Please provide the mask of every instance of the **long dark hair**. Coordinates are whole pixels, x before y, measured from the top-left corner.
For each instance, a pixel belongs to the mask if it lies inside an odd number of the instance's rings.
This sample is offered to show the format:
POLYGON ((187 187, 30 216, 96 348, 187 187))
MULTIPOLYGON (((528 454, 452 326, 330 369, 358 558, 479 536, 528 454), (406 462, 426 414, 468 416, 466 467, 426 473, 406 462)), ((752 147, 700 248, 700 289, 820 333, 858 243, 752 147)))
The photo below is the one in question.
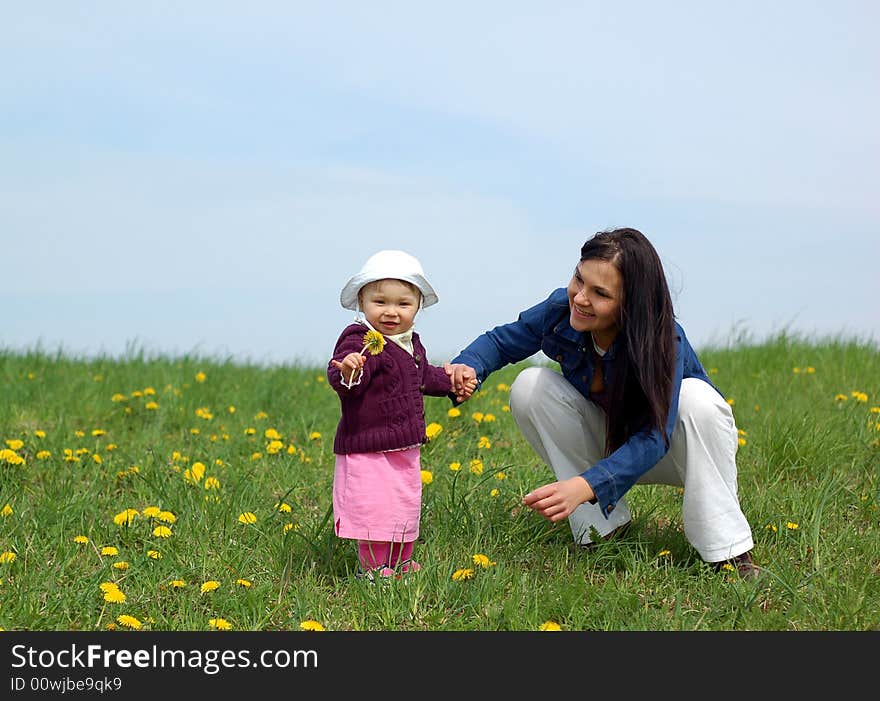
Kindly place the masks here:
POLYGON ((615 356, 609 409, 606 424, 606 449, 609 453, 619 447, 634 433, 647 429, 658 429, 669 447, 669 438, 665 429, 670 407, 676 354, 674 331, 674 311, 663 267, 655 248, 640 231, 628 227, 596 233, 581 249, 581 261, 596 259, 614 264, 623 279, 619 321, 618 348, 615 356))

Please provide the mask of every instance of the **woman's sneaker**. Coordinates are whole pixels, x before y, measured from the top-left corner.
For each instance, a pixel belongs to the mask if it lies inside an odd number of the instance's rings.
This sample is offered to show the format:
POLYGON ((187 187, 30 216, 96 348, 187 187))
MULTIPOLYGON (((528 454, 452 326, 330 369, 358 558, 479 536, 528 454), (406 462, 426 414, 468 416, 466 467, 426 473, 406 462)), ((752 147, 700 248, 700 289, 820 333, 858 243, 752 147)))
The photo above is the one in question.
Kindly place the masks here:
POLYGON ((753 580, 758 579, 763 572, 762 568, 755 564, 750 551, 749 551, 730 559, 720 562, 714 564, 715 571, 726 571, 737 574, 742 580, 753 580))

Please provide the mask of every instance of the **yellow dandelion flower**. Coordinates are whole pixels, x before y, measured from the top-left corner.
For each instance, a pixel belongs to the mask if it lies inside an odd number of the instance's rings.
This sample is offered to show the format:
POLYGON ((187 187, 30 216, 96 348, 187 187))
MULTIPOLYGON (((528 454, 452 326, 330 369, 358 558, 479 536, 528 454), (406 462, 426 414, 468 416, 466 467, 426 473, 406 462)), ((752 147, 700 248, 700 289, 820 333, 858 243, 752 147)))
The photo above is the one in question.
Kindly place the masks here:
POLYGON ((461 581, 470 579, 474 577, 474 570, 471 568, 463 568, 455 571, 452 575, 452 581, 461 581))
POLYGON ((132 616, 123 614, 123 615, 118 616, 116 620, 118 624, 124 627, 132 629, 137 630, 142 628, 142 623, 136 618, 132 616))
POLYGON ((839 393, 835 395, 835 400, 841 402, 846 401, 849 399, 848 398, 845 394, 839 393))
POLYGON ((800 527, 798 523, 790 521, 786 523, 786 528, 790 530, 796 530, 800 527))
POLYGON ((317 440, 321 439, 322 435, 319 431, 314 431, 309 434, 309 440, 317 440))
POLYGON ((220 488, 220 482, 215 476, 211 476, 205 479, 204 488, 207 490, 216 490, 220 488))
POLYGON ((244 430, 245 435, 255 435, 256 431, 256 429, 252 427, 249 427, 244 430))
POLYGON ((147 556, 152 559, 157 560, 163 558, 162 554, 158 551, 154 550, 148 550, 147 552, 147 556))
POLYGON ((121 571, 127 570, 129 567, 129 563, 126 561, 118 561, 114 563, 113 562, 112 567, 121 571))
POLYGON ((126 400, 127 399, 126 395, 125 395, 121 393, 114 393, 111 398, 111 401, 115 403, 121 402, 126 400))
POLYGON ((451 418, 456 418, 460 416, 461 416, 461 412, 459 408, 454 407, 447 410, 447 416, 451 418))
POLYGON ((293 523, 286 523, 283 528, 283 533, 286 533, 291 530, 298 530, 298 525, 293 523))
POLYGON ((172 512, 165 510, 158 512, 156 518, 165 523, 175 524, 177 518, 172 512))
POLYGON ((765 529, 771 530, 773 533, 778 532, 778 527, 774 524, 766 524, 765 529))
POLYGON ((251 460, 254 461, 260 460, 263 457, 261 452, 254 452, 250 457, 251 460))
POLYGON ((135 509, 129 508, 113 516, 113 523, 118 526, 129 525, 141 514, 135 509))
POLYGON ((433 480, 433 472, 426 470, 421 470, 421 480, 422 484, 427 485, 431 484, 433 480))
POLYGON ((483 415, 482 423, 488 423, 493 422, 497 419, 496 418, 493 414, 489 413, 487 413, 483 415))
POLYGON ((98 437, 106 434, 106 431, 103 429, 93 429, 90 434, 94 437, 98 437))
POLYGON ((256 515, 251 512, 244 512, 238 515, 238 522, 244 524, 252 524, 256 523, 257 519, 256 515))
POLYGON ((13 515, 14 511, 12 507, 7 503, 0 511, 0 516, 5 517, 3 518, 13 515))
POLYGON ((875 406, 870 408, 870 413, 876 414, 880 414, 880 406, 875 406))
POLYGON ((562 630, 560 624, 552 620, 548 620, 543 623, 539 626, 539 631, 551 632, 560 631, 562 630))
POLYGON ((386 342, 384 336, 379 332, 371 329, 366 332, 363 338, 364 345, 360 353, 363 354, 366 350, 372 355, 377 355, 383 351, 386 342))
POLYGON ((203 583, 200 588, 201 593, 208 593, 214 591, 218 589, 220 585, 218 581, 214 580, 210 580, 203 583))
POLYGON ((264 437, 270 440, 281 440, 282 438, 281 434, 277 430, 273 428, 269 428, 264 431, 264 437))
POLYGON ((142 510, 141 514, 145 517, 150 518, 156 517, 160 513, 160 509, 155 506, 148 506, 142 510))
POLYGON ((471 417, 475 422, 480 423, 483 419, 483 412, 472 412, 471 417))
POLYGON ((309 619, 301 622, 299 626, 301 630, 308 631, 325 631, 325 627, 320 623, 315 620, 309 619))
POLYGON ((658 553, 658 557, 663 557, 671 555, 671 551, 667 549, 663 549, 658 553))
POLYGON ((454 472, 461 470, 461 466, 462 467, 460 462, 451 462, 449 465, 449 469, 454 472))
POLYGON ((868 401, 868 396, 866 393, 858 391, 852 391, 851 396, 858 402, 864 403, 868 401))
POLYGON ((501 471, 494 473, 494 478, 497 480, 502 481, 508 478, 505 472, 501 471))
POLYGON ((88 537, 84 535, 77 535, 72 539, 74 543, 79 544, 87 544, 90 542, 88 537))
POLYGON ((236 580, 236 584, 244 588, 249 588, 252 586, 252 582, 246 579, 240 578, 236 580))
POLYGON ((37 459, 42 460, 49 459, 47 458, 51 457, 51 452, 47 450, 39 450, 36 455, 37 459))
POLYGON ((481 436, 479 440, 477 445, 478 449, 487 449, 491 448, 491 441, 485 436, 481 436))
POLYGON ((499 391, 505 392, 509 392, 510 390, 510 386, 505 383, 498 383, 495 388, 499 391))
POLYGON ((208 621, 210 627, 219 630, 231 630, 232 626, 226 619, 222 618, 213 618, 208 621))
POLYGON ((469 465, 469 469, 471 473, 478 476, 483 473, 484 466, 482 461, 478 459, 471 460, 469 465))
POLYGON ((114 591, 119 589, 118 585, 114 582, 102 582, 99 586, 100 590, 105 593, 109 591, 114 591))
POLYGON ((485 554, 478 553, 473 555, 472 559, 475 565, 485 568, 493 566, 497 564, 495 561, 491 561, 485 554))
POLYGON ((204 372, 200 371, 196 373, 195 377, 195 381, 199 383, 204 383, 206 380, 206 375, 204 372))
POLYGON ((490 492, 490 497, 494 498, 499 496, 501 491, 496 488, 493 488, 490 492))
POLYGON ((735 402, 735 399, 731 398, 727 398, 729 399, 726 399, 726 403, 731 406, 734 406, 735 402))
POLYGON ((111 590, 105 591, 103 597, 105 601, 112 603, 122 604, 126 602, 127 598, 123 592, 117 588, 111 590))
POLYGON ((747 443, 746 439, 740 437, 737 442, 739 446, 745 446, 747 443))
POLYGON ((10 563, 14 562, 17 556, 14 552, 10 551, 5 551, 0 554, 0 564, 5 563, 10 563))
POLYGON ((290 505, 284 502, 280 502, 275 504, 273 508, 282 513, 291 513, 291 509, 290 505))
POLYGON ((34 431, 34 435, 39 438, 45 438, 47 434, 44 430, 38 429, 34 431))
POLYGON ((153 387, 149 386, 143 390, 143 394, 146 396, 153 396, 156 394, 156 390, 153 387))
POLYGON ((267 444, 266 449, 267 454, 272 455, 278 454, 284 447, 284 443, 279 440, 272 440, 267 444))
POLYGON ((172 534, 172 530, 168 526, 160 525, 154 528, 152 532, 153 536, 161 538, 169 538, 172 534))
POLYGON ((206 467, 201 461, 196 461, 191 467, 184 471, 184 479, 188 482, 192 484, 200 482, 205 473, 206 467))
POLYGON ((0 450, 0 459, 12 465, 21 465, 25 464, 25 459, 19 455, 12 449, 5 448, 0 450))
POLYGON ((155 411, 159 409, 159 406, 157 402, 153 401, 150 401, 146 403, 144 408, 149 411, 155 411))
POLYGON ((101 556, 114 556, 119 554, 118 549, 114 546, 103 546, 100 551, 101 556))
POLYGON ((19 439, 9 439, 5 441, 7 445, 11 450, 15 451, 19 450, 24 447, 24 442, 19 439))
POLYGON ((433 439, 442 432, 443 428, 440 424, 435 422, 431 422, 426 428, 426 436, 429 441, 433 439))
POLYGON ((168 584, 173 588, 184 588, 186 587, 186 583, 184 580, 180 579, 175 579, 177 580, 173 580, 168 584))

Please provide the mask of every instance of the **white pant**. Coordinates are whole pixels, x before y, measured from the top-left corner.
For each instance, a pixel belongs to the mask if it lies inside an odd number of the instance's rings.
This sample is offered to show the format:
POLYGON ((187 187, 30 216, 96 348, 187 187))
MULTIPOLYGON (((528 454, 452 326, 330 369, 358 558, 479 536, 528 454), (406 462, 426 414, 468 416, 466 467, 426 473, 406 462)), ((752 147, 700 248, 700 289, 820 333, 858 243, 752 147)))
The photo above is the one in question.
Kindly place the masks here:
MULTIPOLYGON (((740 507, 737 495, 737 471, 735 457, 738 445, 738 435, 730 407, 713 387, 701 380, 687 377, 682 382, 679 399, 679 411, 669 451, 658 463, 637 481, 641 484, 664 484, 684 487, 682 515, 685 536, 705 562, 720 562, 751 550, 753 541, 750 527, 740 507)), ((581 394, 559 373, 549 368, 531 367, 520 372, 510 389, 511 412, 520 430, 536 452, 553 470, 559 481, 581 474, 605 456, 605 415, 603 410, 581 394)), ((583 503, 568 517, 576 543, 589 544, 591 527, 603 536, 632 519, 625 499, 621 498, 607 519, 598 504, 583 503)))

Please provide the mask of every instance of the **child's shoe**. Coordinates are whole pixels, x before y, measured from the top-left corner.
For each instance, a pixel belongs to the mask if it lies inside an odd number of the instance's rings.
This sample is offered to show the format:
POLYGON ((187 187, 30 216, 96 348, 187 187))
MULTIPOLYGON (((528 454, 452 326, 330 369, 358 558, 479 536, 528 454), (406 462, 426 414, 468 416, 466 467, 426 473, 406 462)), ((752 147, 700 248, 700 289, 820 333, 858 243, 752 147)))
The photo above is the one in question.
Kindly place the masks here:
POLYGON ((413 560, 407 560, 402 563, 401 568, 401 573, 413 572, 417 572, 421 570, 422 566, 417 562, 413 560))

